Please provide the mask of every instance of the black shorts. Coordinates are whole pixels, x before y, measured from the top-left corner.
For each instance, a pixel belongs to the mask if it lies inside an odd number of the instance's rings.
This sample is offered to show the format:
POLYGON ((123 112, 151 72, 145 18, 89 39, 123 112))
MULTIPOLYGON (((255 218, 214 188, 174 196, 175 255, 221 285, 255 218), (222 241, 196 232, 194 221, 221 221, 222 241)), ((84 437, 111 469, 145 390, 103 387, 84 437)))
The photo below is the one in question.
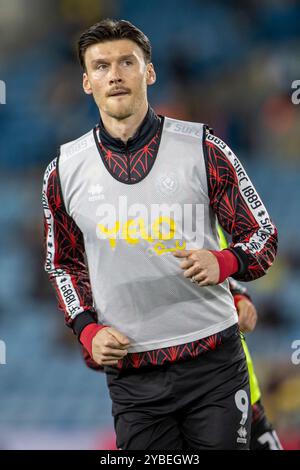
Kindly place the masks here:
POLYGON ((236 329, 231 336, 215 349, 188 361, 164 364, 159 366, 147 366, 134 370, 119 370, 109 366, 105 368, 107 382, 112 403, 112 411, 117 439, 117 448, 125 450, 179 450, 190 451, 194 449, 249 449, 251 421, 251 408, 247 365, 238 330, 236 329))

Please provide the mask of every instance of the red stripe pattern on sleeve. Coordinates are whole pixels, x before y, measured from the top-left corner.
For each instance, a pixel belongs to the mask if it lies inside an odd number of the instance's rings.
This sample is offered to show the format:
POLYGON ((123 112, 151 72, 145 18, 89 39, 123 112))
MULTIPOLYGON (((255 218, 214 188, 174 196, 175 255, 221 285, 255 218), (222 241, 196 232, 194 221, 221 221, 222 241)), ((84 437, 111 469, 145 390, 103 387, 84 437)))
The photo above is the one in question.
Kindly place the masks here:
POLYGON ((232 236, 232 242, 229 247, 239 259, 239 271, 231 277, 244 281, 250 281, 265 275, 274 260, 277 250, 277 230, 251 181, 240 162, 230 148, 220 139, 210 133, 206 133, 204 144, 208 181, 208 190, 212 209, 217 216, 220 224, 224 230, 232 236))
POLYGON ((93 302, 91 288, 87 268, 85 264, 84 253, 84 245, 82 233, 72 218, 66 213, 61 195, 57 173, 57 158, 49 164, 44 175, 42 201, 43 199, 44 221, 44 238, 46 258, 44 266, 57 295, 59 305, 59 309, 63 311, 65 316, 65 321, 68 326, 73 327, 74 319, 83 312, 89 312, 94 317, 93 321, 97 322, 97 316, 93 306, 93 302))

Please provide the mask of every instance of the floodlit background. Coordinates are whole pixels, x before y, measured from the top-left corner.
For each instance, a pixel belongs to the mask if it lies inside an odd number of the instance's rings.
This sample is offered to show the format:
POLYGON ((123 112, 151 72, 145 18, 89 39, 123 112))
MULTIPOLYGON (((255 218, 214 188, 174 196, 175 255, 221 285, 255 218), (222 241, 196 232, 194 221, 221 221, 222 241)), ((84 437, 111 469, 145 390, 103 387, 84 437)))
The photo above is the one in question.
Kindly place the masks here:
POLYGON ((97 122, 98 112, 91 98, 86 96, 81 89, 81 72, 74 53, 76 36, 85 28, 105 17, 128 19, 144 31, 152 41, 154 62, 158 77, 157 83, 149 89, 149 101, 157 112, 173 117, 207 123, 231 146, 247 169, 279 230, 279 256, 266 277, 247 285, 260 314, 256 331, 247 337, 263 392, 263 403, 286 448, 300 450, 300 363, 300 355, 292 347, 293 342, 300 341, 300 210, 300 106, 292 103, 292 82, 300 79, 300 4, 295 0, 250 0, 246 2, 202 0, 60 0, 0 0, 0 80, 6 84, 6 100, 0 99, 0 181, 0 358, 0 449, 110 449, 114 443, 110 401, 103 374, 87 369, 81 358, 77 340, 64 324, 63 315, 57 308, 55 297, 43 269, 41 190, 43 173, 47 164, 55 157, 58 146, 87 132, 97 122))

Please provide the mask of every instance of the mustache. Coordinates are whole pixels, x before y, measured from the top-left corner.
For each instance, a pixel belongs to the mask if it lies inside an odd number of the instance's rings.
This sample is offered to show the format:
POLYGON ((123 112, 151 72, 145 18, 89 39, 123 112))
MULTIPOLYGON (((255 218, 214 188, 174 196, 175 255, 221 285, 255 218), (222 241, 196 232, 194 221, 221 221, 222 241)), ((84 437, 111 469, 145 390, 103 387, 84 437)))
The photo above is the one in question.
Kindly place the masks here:
POLYGON ((107 96, 112 96, 118 93, 128 93, 128 94, 130 93, 130 89, 123 87, 117 87, 119 88, 115 88, 111 90, 107 93, 107 96))

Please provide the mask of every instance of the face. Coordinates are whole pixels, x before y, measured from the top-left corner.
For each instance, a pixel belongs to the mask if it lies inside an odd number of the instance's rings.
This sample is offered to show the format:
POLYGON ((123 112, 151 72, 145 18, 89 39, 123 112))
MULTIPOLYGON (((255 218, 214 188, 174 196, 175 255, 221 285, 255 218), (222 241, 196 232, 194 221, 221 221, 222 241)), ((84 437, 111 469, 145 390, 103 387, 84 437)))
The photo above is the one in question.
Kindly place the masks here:
POLYGON ((153 84, 156 79, 154 68, 152 63, 146 64, 144 58, 142 49, 133 41, 126 39, 122 39, 95 44, 87 48, 85 55, 86 72, 83 75, 83 85, 84 91, 88 94, 92 94, 101 114, 105 113, 109 116, 116 119, 121 120, 133 115, 147 103, 147 86, 153 84))

